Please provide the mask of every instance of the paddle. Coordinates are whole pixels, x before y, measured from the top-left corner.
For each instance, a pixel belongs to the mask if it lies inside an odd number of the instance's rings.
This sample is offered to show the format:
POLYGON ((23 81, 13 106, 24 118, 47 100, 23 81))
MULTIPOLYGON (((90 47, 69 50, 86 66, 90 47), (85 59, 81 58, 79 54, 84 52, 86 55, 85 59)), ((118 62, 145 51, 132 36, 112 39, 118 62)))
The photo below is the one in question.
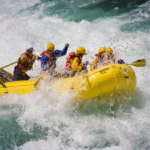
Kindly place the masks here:
POLYGON ((14 64, 18 62, 19 61, 15 61, 15 62, 9 64, 0 68, 0 70, 9 66, 14 64))
POLYGON ((137 60, 127 65, 131 65, 137 67, 145 67, 146 65, 146 60, 144 59, 139 59, 141 60, 137 60))
POLYGON ((36 83, 35 84, 36 87, 37 85, 41 79, 43 79, 44 76, 47 75, 47 74, 52 66, 52 65, 56 63, 57 59, 58 59, 65 49, 62 50, 62 51, 51 65, 50 65, 48 70, 42 75, 38 78, 36 83))

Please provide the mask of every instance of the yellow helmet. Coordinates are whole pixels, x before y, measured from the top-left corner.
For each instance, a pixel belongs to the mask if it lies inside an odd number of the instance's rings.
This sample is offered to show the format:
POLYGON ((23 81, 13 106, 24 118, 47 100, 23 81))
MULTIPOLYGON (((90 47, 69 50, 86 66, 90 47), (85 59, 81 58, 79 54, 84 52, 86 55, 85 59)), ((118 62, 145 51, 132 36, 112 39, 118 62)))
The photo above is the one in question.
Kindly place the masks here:
POLYGON ((112 48, 108 47, 106 50, 107 53, 113 53, 113 52, 112 48))
POLYGON ((47 48, 49 50, 54 50, 55 48, 54 44, 52 43, 48 43, 47 48))
POLYGON ((78 47, 76 52, 77 56, 79 54, 85 53, 86 52, 85 48, 81 47, 78 47))
POLYGON ((105 50, 106 52, 105 47, 100 47, 99 49, 99 53, 105 52, 105 50))

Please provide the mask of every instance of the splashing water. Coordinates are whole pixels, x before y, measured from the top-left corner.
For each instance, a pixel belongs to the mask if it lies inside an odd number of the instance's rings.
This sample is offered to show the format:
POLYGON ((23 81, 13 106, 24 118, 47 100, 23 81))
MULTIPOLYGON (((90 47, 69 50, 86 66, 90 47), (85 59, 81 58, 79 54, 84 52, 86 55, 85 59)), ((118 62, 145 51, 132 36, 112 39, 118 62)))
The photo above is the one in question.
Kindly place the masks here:
MULTIPOLYGON (((61 50, 67 42, 70 44, 68 53, 76 50, 77 47, 82 46, 86 48, 88 55, 84 57, 83 61, 89 60, 91 63, 100 46, 113 47, 114 53, 118 53, 120 58, 124 59, 124 61, 130 63, 138 59, 146 59, 148 65, 144 68, 139 68, 133 67, 137 77, 137 87, 133 94, 127 95, 122 95, 108 99, 107 97, 90 99, 85 101, 74 99, 74 95, 67 92, 61 93, 55 87, 55 81, 50 81, 49 77, 45 77, 38 90, 25 95, 18 95, 17 93, 0 96, 0 149, 7 149, 24 150, 28 149, 37 150, 44 150, 48 149, 53 150, 76 150, 74 149, 83 150, 87 149, 100 150, 139 150, 143 149, 146 150, 150 149, 150 118, 150 103, 149 99, 150 81, 149 77, 150 69, 149 61, 150 51, 150 25, 150 1, 140 0, 125 1, 95 0, 91 2, 90 0, 62 0, 42 0, 22 1, 1 0, 0 5, 1 6, 0 13, 0 50, 1 54, 0 67, 17 60, 18 58, 25 50, 26 45, 32 44, 35 50, 35 53, 39 55, 46 47, 47 43, 53 42, 56 48, 61 50)), ((31 76, 38 76, 40 68, 40 62, 36 62, 34 66, 34 70, 27 73, 31 76)), ((62 69, 65 65, 66 57, 61 57, 57 62, 57 67, 62 69)), ((12 72, 14 67, 10 66, 6 70, 12 72)))

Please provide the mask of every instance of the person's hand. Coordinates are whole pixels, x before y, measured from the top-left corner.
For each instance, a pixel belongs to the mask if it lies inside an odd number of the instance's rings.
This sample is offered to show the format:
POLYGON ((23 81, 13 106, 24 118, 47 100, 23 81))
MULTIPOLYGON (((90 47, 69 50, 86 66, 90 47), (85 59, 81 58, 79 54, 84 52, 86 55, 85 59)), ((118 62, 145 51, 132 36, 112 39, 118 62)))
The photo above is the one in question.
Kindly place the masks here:
POLYGON ((38 56, 37 60, 41 60, 41 57, 38 56))
POLYGON ((66 42, 65 47, 69 47, 69 44, 67 43, 66 42))

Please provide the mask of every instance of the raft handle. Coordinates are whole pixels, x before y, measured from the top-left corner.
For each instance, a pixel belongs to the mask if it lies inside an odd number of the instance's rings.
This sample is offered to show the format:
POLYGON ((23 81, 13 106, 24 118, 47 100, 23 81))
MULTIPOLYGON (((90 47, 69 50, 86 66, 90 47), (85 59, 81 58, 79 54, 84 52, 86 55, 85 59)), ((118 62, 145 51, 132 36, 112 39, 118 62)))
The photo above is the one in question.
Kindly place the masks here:
POLYGON ((125 78, 129 78, 129 76, 125 76, 125 78))

